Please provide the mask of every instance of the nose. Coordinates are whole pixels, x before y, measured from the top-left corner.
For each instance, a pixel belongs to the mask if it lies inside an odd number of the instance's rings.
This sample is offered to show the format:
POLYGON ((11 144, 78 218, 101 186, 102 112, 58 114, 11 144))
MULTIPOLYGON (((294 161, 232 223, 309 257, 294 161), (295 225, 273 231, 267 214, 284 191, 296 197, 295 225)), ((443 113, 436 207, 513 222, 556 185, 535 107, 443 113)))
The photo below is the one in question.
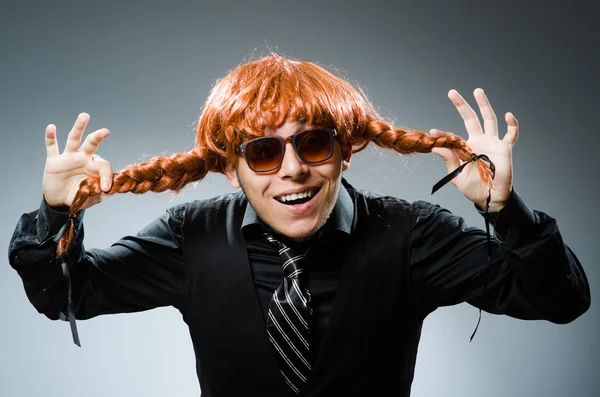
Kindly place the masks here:
POLYGON ((288 142, 285 147, 284 156, 278 173, 281 178, 295 178, 302 175, 308 173, 309 168, 307 164, 300 158, 293 147, 292 143, 288 142))

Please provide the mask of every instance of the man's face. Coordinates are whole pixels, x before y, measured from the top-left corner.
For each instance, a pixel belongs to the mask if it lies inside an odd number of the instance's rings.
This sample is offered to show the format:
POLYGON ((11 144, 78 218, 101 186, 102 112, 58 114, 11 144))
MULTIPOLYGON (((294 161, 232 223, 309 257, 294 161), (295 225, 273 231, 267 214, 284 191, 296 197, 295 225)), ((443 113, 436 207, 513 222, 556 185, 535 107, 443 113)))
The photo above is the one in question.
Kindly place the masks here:
MULTIPOLYGON (((298 156, 290 142, 286 144, 284 157, 281 166, 276 170, 266 173, 256 173, 251 170, 243 157, 238 157, 237 164, 227 164, 226 175, 231 185, 235 188, 241 187, 250 203, 261 219, 277 232, 296 240, 302 240, 312 235, 325 223, 336 202, 341 184, 342 171, 348 170, 350 157, 344 160, 339 142, 335 139, 333 156, 324 162, 316 164, 306 164, 298 156), (307 192, 313 195, 309 201, 299 204, 286 204, 285 201, 293 199, 288 194, 307 192)), ((280 136, 284 138, 302 131, 315 128, 299 122, 288 121, 281 128, 266 131, 265 136, 280 136)))

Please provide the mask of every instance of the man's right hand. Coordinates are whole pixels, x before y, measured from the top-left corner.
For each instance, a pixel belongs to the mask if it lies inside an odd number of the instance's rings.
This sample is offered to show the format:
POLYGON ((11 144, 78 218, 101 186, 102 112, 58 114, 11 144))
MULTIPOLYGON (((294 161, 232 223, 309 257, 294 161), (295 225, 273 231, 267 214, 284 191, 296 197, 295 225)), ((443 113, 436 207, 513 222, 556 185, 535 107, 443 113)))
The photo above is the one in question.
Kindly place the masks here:
MULTIPOLYGON (((45 134, 45 143, 47 151, 47 157, 43 179, 43 191, 46 202, 50 207, 70 207, 78 190, 81 181, 91 175, 99 175, 103 193, 111 190, 113 179, 113 172, 110 163, 95 153, 102 141, 109 135, 109 131, 105 128, 97 130, 89 134, 81 145, 81 139, 90 117, 87 113, 80 113, 68 137, 65 149, 61 155, 59 151, 56 135, 56 126, 52 124, 47 126, 45 134)), ((100 202, 107 195, 103 194, 89 197, 81 209, 88 208, 100 202)))

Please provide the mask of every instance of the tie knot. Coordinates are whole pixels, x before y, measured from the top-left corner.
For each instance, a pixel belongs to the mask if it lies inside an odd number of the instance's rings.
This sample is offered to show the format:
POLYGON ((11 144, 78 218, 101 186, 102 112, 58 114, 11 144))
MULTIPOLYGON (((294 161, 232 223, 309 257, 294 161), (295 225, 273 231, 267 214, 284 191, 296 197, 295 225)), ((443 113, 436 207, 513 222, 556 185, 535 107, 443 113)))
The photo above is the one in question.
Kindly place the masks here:
POLYGON ((303 262, 308 253, 308 249, 302 250, 288 246, 271 235, 265 232, 265 236, 268 241, 278 247, 278 251, 282 262, 282 268, 284 277, 291 278, 298 278, 302 274, 304 269, 303 262))

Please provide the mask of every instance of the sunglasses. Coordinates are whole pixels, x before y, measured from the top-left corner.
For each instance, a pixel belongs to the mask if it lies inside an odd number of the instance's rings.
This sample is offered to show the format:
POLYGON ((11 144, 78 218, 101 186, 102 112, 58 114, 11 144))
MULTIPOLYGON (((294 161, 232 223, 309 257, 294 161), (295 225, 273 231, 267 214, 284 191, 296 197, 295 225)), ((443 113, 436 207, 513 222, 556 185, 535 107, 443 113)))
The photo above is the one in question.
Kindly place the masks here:
POLYGON ((254 139, 240 145, 238 151, 243 154, 248 165, 251 170, 258 173, 262 173, 272 171, 278 168, 282 163, 287 143, 291 142, 299 158, 307 164, 313 164, 322 162, 327 160, 332 156, 334 147, 334 139, 337 135, 336 129, 320 128, 304 131, 284 138, 277 136, 267 136, 254 139))

